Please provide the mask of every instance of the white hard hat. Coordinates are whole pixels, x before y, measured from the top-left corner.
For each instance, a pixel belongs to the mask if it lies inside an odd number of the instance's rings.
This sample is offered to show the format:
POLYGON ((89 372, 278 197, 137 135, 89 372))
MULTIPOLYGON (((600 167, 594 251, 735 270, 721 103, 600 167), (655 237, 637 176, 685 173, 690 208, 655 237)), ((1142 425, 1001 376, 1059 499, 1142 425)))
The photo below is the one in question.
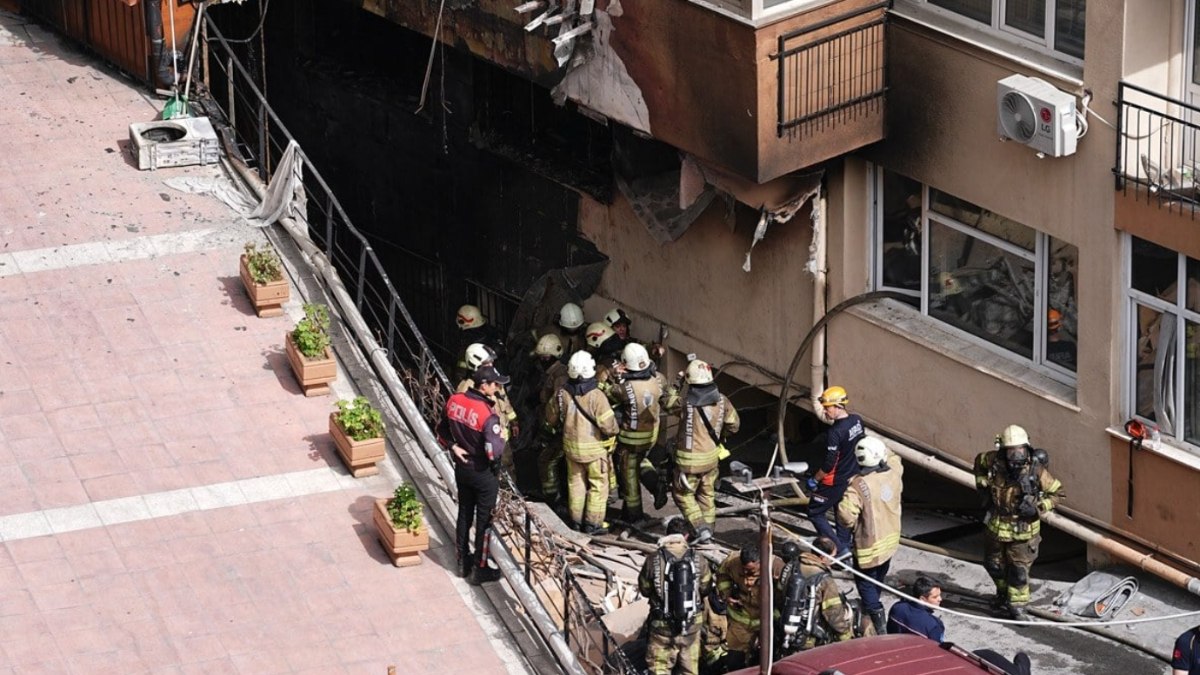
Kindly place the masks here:
POLYGON ((622 359, 627 369, 631 371, 640 371, 645 370, 650 367, 651 362, 646 348, 640 344, 634 342, 626 345, 623 350, 622 355, 622 359))
POLYGON ((456 324, 462 330, 464 330, 481 327, 487 323, 479 308, 473 305, 463 305, 458 309, 456 317, 456 324))
POLYGON ((855 451, 855 455, 859 465, 863 467, 876 467, 883 461, 887 453, 887 449, 884 443, 878 438, 868 436, 863 438, 856 444, 855 451))
POLYGON ((589 324, 586 330, 586 340, 588 345, 593 348, 598 348, 606 341, 615 334, 611 327, 606 322, 594 322, 589 324))
POLYGON ((569 359, 567 371, 570 378, 575 379, 587 379, 595 376, 595 362, 592 356, 588 352, 580 350, 574 353, 569 359))
POLYGON ((623 321, 627 323, 631 323, 631 320, 628 316, 625 311, 620 308, 615 308, 606 313, 604 320, 609 326, 613 326, 623 321))
POLYGON ((538 356, 561 357, 564 350, 561 340, 557 335, 550 333, 540 337, 535 347, 534 354, 538 356))
POLYGON ((687 365, 686 372, 686 379, 689 384, 694 385, 701 385, 713 383, 713 378, 711 366, 707 362, 697 359, 692 361, 687 365))
POLYGON ((584 317, 582 309, 575 303, 568 302, 560 308, 558 321, 559 325, 565 329, 570 330, 575 330, 584 324, 584 317))
POLYGON ((1029 444, 1029 438, 1026 430, 1017 425, 1009 425, 1003 429, 998 438, 998 445, 1003 448, 1021 446, 1029 444))
POLYGON ((488 362, 494 361, 496 354, 492 349, 481 343, 472 343, 465 349, 465 360, 469 368, 473 370, 488 362))

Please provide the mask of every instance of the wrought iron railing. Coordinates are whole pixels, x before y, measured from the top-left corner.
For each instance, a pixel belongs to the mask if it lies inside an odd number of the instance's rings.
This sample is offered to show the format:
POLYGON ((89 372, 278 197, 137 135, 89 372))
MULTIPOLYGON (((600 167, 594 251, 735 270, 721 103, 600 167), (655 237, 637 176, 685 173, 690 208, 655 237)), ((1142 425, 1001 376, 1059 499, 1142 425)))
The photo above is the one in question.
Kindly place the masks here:
POLYGON ((1196 218, 1200 200, 1200 189, 1197 162, 1200 158, 1200 107, 1161 94, 1126 82, 1119 82, 1118 87, 1117 110, 1117 135, 1114 172, 1116 189, 1167 209, 1196 218))
POLYGON ((868 6, 780 35, 776 57, 778 64, 778 136, 805 137, 822 132, 857 117, 882 114, 887 87, 885 27, 890 0, 868 6))
MULTIPOLYGON (((307 201, 308 235, 329 259, 346 286, 361 316, 376 334, 376 341, 387 348, 389 363, 401 377, 431 429, 440 418, 445 400, 453 388, 406 302, 415 300, 420 312, 439 312, 438 301, 456 293, 466 301, 474 301, 499 322, 508 320, 515 311, 517 299, 467 279, 460 288, 449 288, 439 263, 406 251, 399 281, 395 285, 366 236, 356 229, 319 171, 300 148, 305 163, 303 187, 307 201)), ((551 580, 560 590, 557 599, 541 594, 543 608, 553 617, 584 670, 589 673, 615 673, 631 675, 639 672, 627 659, 577 579, 576 557, 563 539, 544 526, 511 483, 505 479, 494 527, 511 550, 525 553, 519 557, 528 586, 544 589, 551 580)), ((205 64, 209 84, 202 104, 216 125, 233 136, 230 148, 266 182, 293 138, 266 99, 211 17, 205 17, 210 49, 205 64)))

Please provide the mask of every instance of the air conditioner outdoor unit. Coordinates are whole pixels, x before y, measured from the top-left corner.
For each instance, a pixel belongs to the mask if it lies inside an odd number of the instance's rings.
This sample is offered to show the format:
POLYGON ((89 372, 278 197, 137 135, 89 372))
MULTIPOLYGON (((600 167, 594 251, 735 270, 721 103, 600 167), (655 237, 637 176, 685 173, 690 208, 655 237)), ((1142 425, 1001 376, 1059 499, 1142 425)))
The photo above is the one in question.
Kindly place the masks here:
POLYGON ((1075 99, 1073 95, 1062 91, 1039 79, 1018 74, 1014 74, 999 81, 997 87, 998 117, 998 128, 1001 138, 1020 142, 1047 156, 1057 157, 1070 155, 1075 152, 1078 138, 1075 99))

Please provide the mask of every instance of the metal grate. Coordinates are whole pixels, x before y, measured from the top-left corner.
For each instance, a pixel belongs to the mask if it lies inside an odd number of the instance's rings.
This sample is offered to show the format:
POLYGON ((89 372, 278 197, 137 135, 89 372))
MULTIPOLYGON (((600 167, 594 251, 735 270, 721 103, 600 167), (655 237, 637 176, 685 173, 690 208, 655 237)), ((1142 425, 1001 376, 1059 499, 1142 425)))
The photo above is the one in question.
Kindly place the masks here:
POLYGON ((1195 219, 1200 205, 1200 191, 1197 162, 1200 157, 1200 107, 1155 92, 1126 82, 1120 82, 1118 86, 1117 140, 1114 172, 1116 189, 1126 194, 1132 191, 1135 197, 1195 219))

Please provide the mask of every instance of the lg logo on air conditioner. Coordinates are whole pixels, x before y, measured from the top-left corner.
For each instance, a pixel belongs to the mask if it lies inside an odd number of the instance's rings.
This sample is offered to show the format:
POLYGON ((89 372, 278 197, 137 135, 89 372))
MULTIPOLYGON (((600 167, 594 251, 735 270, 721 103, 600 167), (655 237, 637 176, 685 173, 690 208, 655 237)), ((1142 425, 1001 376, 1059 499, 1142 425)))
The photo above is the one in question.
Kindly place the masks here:
POLYGON ((1053 128, 1050 123, 1053 117, 1053 114, 1050 108, 1046 107, 1041 107, 1039 114, 1041 122, 1040 127, 1040 131, 1045 134, 1053 134, 1053 128))

